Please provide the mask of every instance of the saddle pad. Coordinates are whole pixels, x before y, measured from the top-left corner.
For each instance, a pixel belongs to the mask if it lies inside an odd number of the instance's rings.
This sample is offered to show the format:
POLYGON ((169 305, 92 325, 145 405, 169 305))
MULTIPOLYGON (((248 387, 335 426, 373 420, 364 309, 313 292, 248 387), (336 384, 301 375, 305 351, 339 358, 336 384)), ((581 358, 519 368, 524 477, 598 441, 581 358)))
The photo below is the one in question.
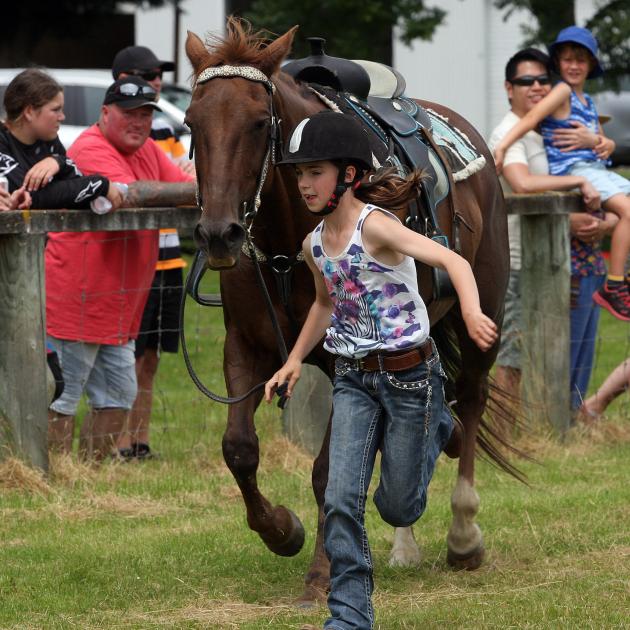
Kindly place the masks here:
POLYGON ((476 173, 486 165, 486 159, 476 149, 465 134, 450 123, 447 118, 428 108, 426 110, 432 122, 432 134, 435 142, 439 145, 451 168, 454 181, 462 181, 476 173))

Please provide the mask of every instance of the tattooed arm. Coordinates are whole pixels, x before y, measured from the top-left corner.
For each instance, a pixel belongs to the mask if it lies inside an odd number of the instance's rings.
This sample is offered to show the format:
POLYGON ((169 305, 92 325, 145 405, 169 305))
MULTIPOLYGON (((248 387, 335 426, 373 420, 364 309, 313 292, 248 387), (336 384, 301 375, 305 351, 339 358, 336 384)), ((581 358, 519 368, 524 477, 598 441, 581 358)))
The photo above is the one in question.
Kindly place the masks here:
POLYGON ((143 180, 130 183, 128 192, 123 205, 126 207, 156 207, 193 206, 197 205, 195 193, 195 182, 189 182, 173 183, 143 180))

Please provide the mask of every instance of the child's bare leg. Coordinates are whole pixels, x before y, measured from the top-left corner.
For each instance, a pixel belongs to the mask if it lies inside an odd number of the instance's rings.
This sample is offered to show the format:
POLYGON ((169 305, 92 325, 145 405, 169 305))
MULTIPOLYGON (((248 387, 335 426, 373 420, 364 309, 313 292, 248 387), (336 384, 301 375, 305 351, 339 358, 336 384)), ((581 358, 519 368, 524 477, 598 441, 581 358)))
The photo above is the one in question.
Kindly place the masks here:
POLYGON ((602 204, 605 211, 612 212, 618 216, 620 220, 614 229, 611 239, 610 266, 610 271, 609 275, 623 278, 625 271, 625 266, 630 250, 630 196, 623 194, 617 194, 610 198, 602 204))
POLYGON ((584 409, 591 415, 598 415, 602 414, 610 403, 619 395, 630 388, 630 359, 626 359, 612 371, 595 393, 584 401, 584 409))

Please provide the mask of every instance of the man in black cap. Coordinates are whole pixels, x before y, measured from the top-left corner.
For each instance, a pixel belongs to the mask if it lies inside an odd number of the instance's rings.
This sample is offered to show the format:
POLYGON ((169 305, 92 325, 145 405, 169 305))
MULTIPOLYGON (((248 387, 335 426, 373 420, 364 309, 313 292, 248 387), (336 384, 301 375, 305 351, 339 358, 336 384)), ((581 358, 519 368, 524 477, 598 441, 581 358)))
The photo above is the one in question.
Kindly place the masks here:
MULTIPOLYGON (((153 384, 158 367, 161 352, 177 353, 179 344, 179 310, 183 289, 183 269, 186 264, 181 255, 179 236, 175 228, 160 230, 160 251, 152 287, 143 315, 140 332, 136 341, 136 365, 139 391, 129 422, 128 431, 118 442, 119 451, 122 457, 141 459, 151 456, 152 452, 149 445, 149 428, 153 398, 153 384)), ((163 72, 175 69, 174 63, 158 59, 149 48, 142 46, 130 46, 117 53, 112 64, 112 73, 115 79, 136 76, 143 78, 156 90, 158 97, 161 90, 163 72)), ((174 129, 165 117, 153 116, 151 136, 170 159, 186 172, 194 175, 194 164, 187 159, 186 151, 174 129)))
MULTIPOLYGON (((123 430, 136 397, 135 343, 158 257, 158 230, 122 230, 112 232, 50 233, 46 251, 47 309, 47 332, 52 337, 60 357, 65 383, 64 393, 51 407, 51 441, 67 445, 71 440, 77 406, 84 389, 89 397, 90 411, 82 426, 80 447, 84 454, 100 460, 109 454, 123 430)), ((117 80, 107 89, 98 123, 85 130, 73 144, 68 153, 84 174, 100 173, 112 181, 150 190, 167 189, 194 198, 194 179, 175 165, 149 137, 153 112, 158 110, 156 90, 141 78, 129 76, 117 80)))

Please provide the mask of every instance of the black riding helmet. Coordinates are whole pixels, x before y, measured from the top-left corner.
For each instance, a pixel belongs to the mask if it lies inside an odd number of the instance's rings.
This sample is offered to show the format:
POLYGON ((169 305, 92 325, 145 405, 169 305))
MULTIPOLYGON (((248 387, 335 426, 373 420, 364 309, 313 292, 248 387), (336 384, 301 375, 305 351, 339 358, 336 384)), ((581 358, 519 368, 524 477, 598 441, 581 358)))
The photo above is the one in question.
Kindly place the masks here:
POLYGON ((293 131, 284 154, 284 159, 278 164, 296 164, 321 161, 333 161, 339 166, 339 174, 336 188, 326 207, 317 214, 323 215, 328 214, 336 208, 341 197, 346 190, 360 180, 364 172, 373 168, 372 156, 367 133, 357 121, 348 115, 329 111, 322 111, 302 120, 293 131), (357 174, 353 182, 345 182, 346 167, 351 164, 357 167, 357 174))

